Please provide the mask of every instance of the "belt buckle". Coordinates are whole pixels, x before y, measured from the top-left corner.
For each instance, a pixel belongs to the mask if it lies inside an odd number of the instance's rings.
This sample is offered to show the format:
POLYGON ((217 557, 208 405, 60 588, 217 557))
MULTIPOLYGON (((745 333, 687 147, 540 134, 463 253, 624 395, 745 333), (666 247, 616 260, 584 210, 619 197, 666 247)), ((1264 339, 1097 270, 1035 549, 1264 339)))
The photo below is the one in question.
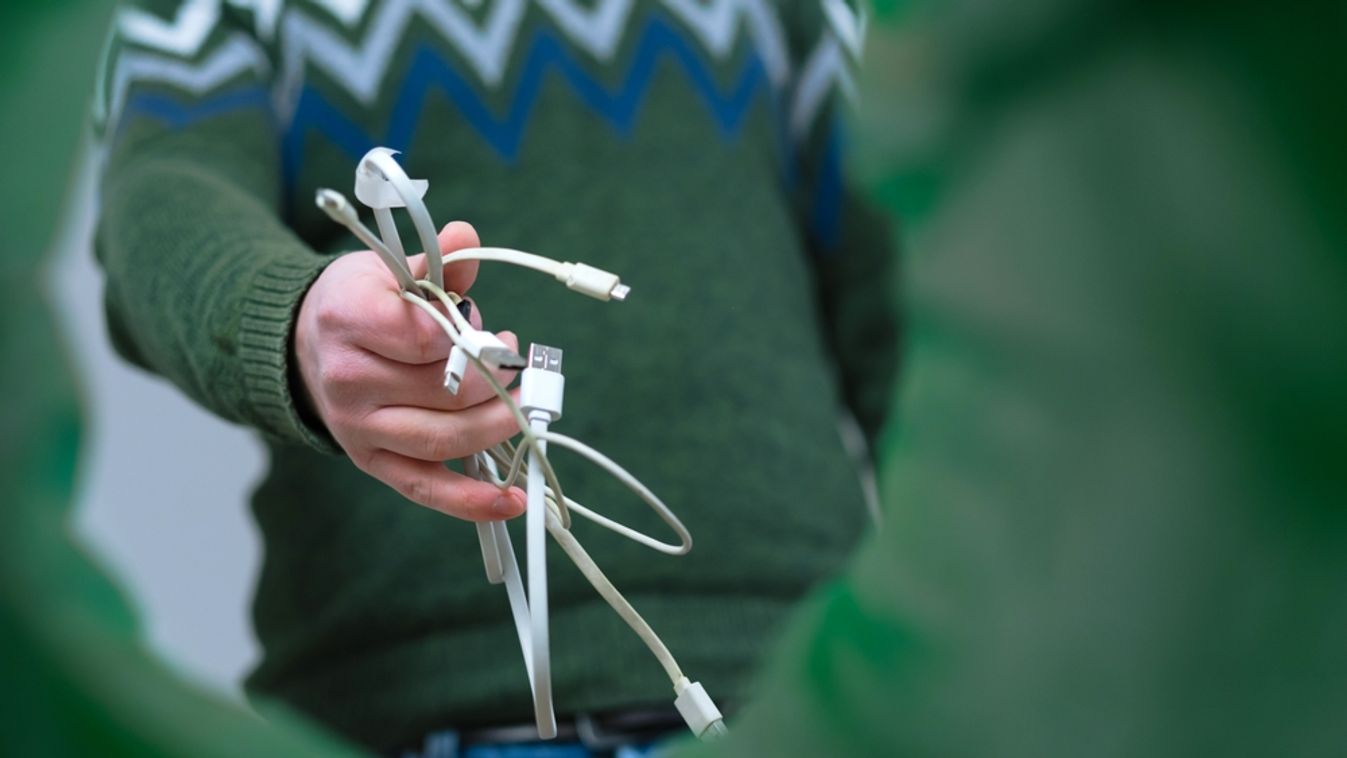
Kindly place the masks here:
POLYGON ((617 748, 631 745, 641 737, 638 733, 630 731, 609 730, 598 720, 588 713, 576 714, 575 721, 576 733, 580 742, 590 750, 601 751, 612 750, 617 748))

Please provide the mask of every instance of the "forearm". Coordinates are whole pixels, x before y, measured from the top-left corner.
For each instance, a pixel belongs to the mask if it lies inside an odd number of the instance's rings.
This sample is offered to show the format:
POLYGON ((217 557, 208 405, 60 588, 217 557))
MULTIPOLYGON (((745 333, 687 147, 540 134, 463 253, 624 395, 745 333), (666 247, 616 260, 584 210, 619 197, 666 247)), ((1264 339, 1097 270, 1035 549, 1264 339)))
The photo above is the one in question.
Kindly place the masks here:
POLYGON ((288 386, 289 342, 296 311, 306 289, 329 259, 313 252, 284 226, 263 197, 239 184, 239 177, 179 159, 148 157, 116 170, 104 185, 101 221, 97 240, 98 254, 107 274, 106 304, 112 340, 125 357, 169 379, 199 403, 226 419, 251 425, 270 435, 317 444, 314 434, 299 421, 288 386))

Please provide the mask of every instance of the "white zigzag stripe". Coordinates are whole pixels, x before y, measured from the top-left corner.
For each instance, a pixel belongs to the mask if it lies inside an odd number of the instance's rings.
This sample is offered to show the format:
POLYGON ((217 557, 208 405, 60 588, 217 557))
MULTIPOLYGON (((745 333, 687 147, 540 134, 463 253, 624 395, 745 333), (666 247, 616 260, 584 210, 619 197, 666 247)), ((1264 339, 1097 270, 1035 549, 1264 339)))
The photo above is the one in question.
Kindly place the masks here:
MULTIPOLYGON (((310 63, 324 71, 362 103, 369 104, 375 98, 390 61, 414 15, 419 15, 454 45, 485 84, 494 87, 501 81, 526 8, 526 0, 497 0, 481 28, 455 5, 434 0, 392 0, 380 6, 363 40, 353 46, 325 25, 294 9, 286 14, 284 24, 283 55, 276 100, 284 118, 290 117, 303 84, 305 65, 310 63)), ((782 30, 765 0, 716 0, 704 7, 691 0, 664 0, 667 6, 683 19, 715 57, 723 59, 731 51, 740 18, 744 18, 771 80, 780 86, 790 74, 782 30)), ((575 42, 602 61, 612 54, 631 10, 631 0, 605 0, 589 12, 580 11, 571 0, 540 0, 540 4, 575 42)))
POLYGON ((219 20, 220 12, 220 0, 186 0, 179 8, 172 23, 167 22, 152 14, 136 8, 124 8, 117 14, 117 26, 123 38, 137 44, 175 54, 182 57, 194 57, 219 20))
POLYGON ((243 33, 236 33, 198 65, 172 58, 136 51, 125 53, 118 58, 110 89, 112 94, 108 123, 115 123, 124 105, 127 93, 133 81, 151 81, 168 83, 197 94, 211 90, 242 72, 251 69, 263 75, 269 67, 267 59, 255 40, 243 33))
POLYGON ((362 18, 370 0, 315 0, 315 4, 325 8, 344 24, 348 27, 352 26, 362 18))
MULTIPOLYGON (((121 8, 116 15, 116 26, 122 37, 128 42, 189 58, 196 55, 219 21, 221 6, 220 0, 186 0, 179 7, 172 22, 166 22, 155 15, 134 7, 121 8)), ((269 41, 274 31, 283 0, 227 0, 229 5, 254 11, 258 38, 269 41)), ((368 0, 355 0, 362 3, 368 0)))
POLYGON ((270 42, 274 34, 281 9, 283 0, 227 0, 228 4, 240 8, 251 9, 255 16, 255 25, 258 38, 265 42, 270 42))
POLYGON ((614 55, 635 0, 603 0, 587 11, 577 5, 571 0, 538 0, 539 5, 545 9, 576 44, 584 48, 599 61, 607 61, 614 55))
POLYGON ((853 11, 844 0, 822 0, 822 7, 833 31, 855 61, 859 62, 862 56, 867 23, 867 17, 864 11, 853 11))
POLYGON ((724 59, 732 48, 738 28, 737 19, 743 17, 771 80, 778 85, 783 84, 789 75, 790 65, 783 34, 775 12, 762 0, 715 0, 703 6, 698 0, 663 0, 664 4, 688 25, 717 59, 724 59))
POLYGON ((803 66, 792 104, 789 123, 792 138, 797 141, 803 140, 826 103, 828 94, 832 91, 834 84, 840 87, 847 97, 855 100, 855 88, 849 65, 842 51, 842 44, 832 35, 826 35, 810 55, 803 66))
POLYGON ((287 14, 284 23, 283 56, 276 100, 288 118, 302 85, 305 63, 309 62, 322 69, 362 103, 372 103, 393 54, 414 14, 418 13, 450 41, 486 83, 493 86, 499 83, 526 7, 525 0, 497 0, 483 27, 478 28, 471 18, 452 5, 431 0, 392 0, 381 5, 362 42, 354 47, 322 24, 294 11, 287 14))
MULTIPOLYGON (((391 0, 380 5, 362 41, 353 45, 325 24, 294 8, 284 11, 282 55, 275 93, 278 109, 287 117, 294 106, 309 63, 322 70, 364 104, 372 102, 412 16, 419 16, 454 45, 483 82, 494 87, 500 83, 527 7, 527 0, 497 0, 481 27, 455 4, 433 0, 391 0)), ((781 87, 791 75, 783 30, 769 0, 662 0, 663 4, 688 27, 714 57, 722 60, 731 52, 742 22, 772 82, 781 87)), ((184 57, 195 55, 219 19, 220 0, 186 0, 171 24, 133 8, 119 14, 119 29, 126 39, 184 57)), ((537 0, 573 42, 601 61, 612 58, 633 8, 633 0, 601 0, 589 11, 572 0, 537 0)), ((860 37, 842 33, 854 30, 854 16, 842 18, 837 8, 827 8, 834 25, 833 35, 812 54, 793 106, 792 124, 819 109, 829 83, 836 81, 846 87, 850 81, 844 62, 833 59, 839 51, 834 35, 845 36, 848 50, 860 37)), ((119 103, 132 79, 184 81, 191 64, 146 66, 142 57, 126 70, 135 75, 115 75, 113 91, 119 103)), ((370 0, 318 0, 339 20, 349 25, 361 19, 370 0)), ((255 9, 259 35, 274 24, 281 0, 228 0, 234 4, 255 9)), ((204 79, 217 74, 209 61, 200 65, 204 79)))

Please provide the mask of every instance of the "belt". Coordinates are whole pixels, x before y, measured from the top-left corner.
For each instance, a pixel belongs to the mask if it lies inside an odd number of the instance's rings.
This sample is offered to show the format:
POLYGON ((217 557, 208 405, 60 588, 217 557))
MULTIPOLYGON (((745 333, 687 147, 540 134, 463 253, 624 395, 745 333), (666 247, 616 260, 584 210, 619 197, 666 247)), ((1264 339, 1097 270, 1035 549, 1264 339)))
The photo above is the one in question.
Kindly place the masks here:
MULTIPOLYGON (((578 742, 595 751, 652 741, 686 728, 684 721, 675 708, 670 708, 630 709, 592 714, 579 714, 573 717, 558 717, 556 740, 564 742, 578 742)), ((527 743, 539 741, 536 722, 458 730, 460 747, 487 744, 527 743)))
MULTIPOLYGON (((395 756, 422 755, 427 756, 455 756, 461 751, 478 745, 503 745, 577 743, 599 754, 625 746, 643 745, 686 732, 686 723, 676 709, 669 707, 641 709, 627 709, 557 718, 557 734, 554 740, 539 741, 536 723, 531 722, 475 728, 446 729, 425 735, 423 752, 399 751, 390 754, 395 756)), ((722 711, 729 715, 734 709, 722 706, 722 711)))

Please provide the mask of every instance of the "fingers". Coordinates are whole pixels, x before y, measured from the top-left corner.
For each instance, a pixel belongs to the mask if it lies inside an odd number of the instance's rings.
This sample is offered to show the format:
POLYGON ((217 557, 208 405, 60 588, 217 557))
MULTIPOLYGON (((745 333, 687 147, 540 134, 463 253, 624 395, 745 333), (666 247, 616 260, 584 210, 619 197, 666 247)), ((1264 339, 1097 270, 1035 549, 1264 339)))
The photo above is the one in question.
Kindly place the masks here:
MULTIPOLYGON (((402 363, 364 350, 351 350, 341 360, 327 360, 316 378, 324 390, 324 395, 331 404, 355 410, 381 408, 391 406, 410 406, 447 411, 463 409, 483 402, 495 396, 495 391, 475 367, 470 366, 457 394, 451 394, 444 386, 444 362, 417 364, 402 363)), ((517 370, 500 369, 491 373, 500 386, 508 387, 518 374, 517 370)), ((503 332, 498 335, 511 349, 517 349, 517 340, 512 333, 503 332)))
POLYGON ((490 483, 476 480, 449 470, 439 463, 413 459, 387 450, 377 450, 369 458, 364 470, 392 487, 407 499, 437 511, 469 521, 488 521, 508 519, 520 515, 526 508, 525 494, 517 488, 502 491, 490 483))
MULTIPOLYGON (((350 298, 337 299, 332 309, 341 317, 339 326, 348 333, 352 342, 385 358, 408 364, 423 364, 446 359, 452 344, 437 321, 418 306, 401 298, 360 296, 350 292, 350 298)), ((470 224, 456 220, 445 226, 438 236, 441 251, 445 253, 479 245, 478 236, 470 224)), ((466 293, 476 279, 478 261, 459 261, 445 267, 445 290, 461 294, 466 293)), ((425 254, 408 258, 414 277, 426 278, 428 264, 425 254)), ((395 293, 396 287, 385 271, 375 271, 377 281, 372 281, 373 289, 395 293)), ((475 328, 481 328, 481 314, 474 306, 468 318, 475 328)), ((429 302, 443 314, 445 307, 431 297, 429 302)))
MULTIPOLYGON (((418 306, 399 297, 369 298, 361 304, 358 316, 349 318, 344 325, 350 342, 377 355, 403 364, 425 364, 444 360, 450 352, 452 341, 435 319, 418 306)), ((432 301, 432 305, 443 314, 443 305, 432 301)))
POLYGON ((464 457, 504 441, 520 432, 518 424, 507 406, 501 400, 495 399, 457 411, 440 411, 407 406, 394 406, 377 409, 363 419, 362 442, 371 447, 386 450, 415 459, 435 462, 464 457))

